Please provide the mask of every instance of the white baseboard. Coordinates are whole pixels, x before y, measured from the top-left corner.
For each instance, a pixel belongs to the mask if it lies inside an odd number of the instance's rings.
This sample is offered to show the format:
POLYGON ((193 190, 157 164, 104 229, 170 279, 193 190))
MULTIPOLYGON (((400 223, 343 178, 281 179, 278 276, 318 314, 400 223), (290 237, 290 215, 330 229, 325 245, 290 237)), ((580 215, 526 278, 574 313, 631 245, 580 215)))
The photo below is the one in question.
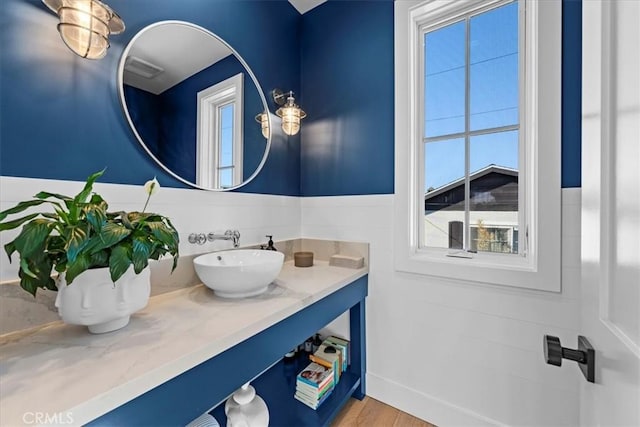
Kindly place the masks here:
POLYGON ((506 425, 482 415, 447 402, 432 396, 368 372, 366 378, 366 394, 371 397, 428 422, 440 427, 457 426, 506 426, 506 425))

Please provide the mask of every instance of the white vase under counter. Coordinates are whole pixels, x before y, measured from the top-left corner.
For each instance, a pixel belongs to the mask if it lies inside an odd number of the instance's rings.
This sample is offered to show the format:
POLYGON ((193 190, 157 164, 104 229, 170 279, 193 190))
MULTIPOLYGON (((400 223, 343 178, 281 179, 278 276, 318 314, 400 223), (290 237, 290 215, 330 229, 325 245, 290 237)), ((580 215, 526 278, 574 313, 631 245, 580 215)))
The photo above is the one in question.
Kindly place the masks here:
POLYGON ((20 425, 25 412, 71 413, 75 424, 85 424, 202 363, 213 358, 367 275, 367 268, 355 270, 330 266, 325 262, 318 262, 311 268, 300 269, 287 262, 275 282, 265 294, 252 298, 237 300, 227 300, 216 297, 210 290, 201 285, 153 297, 145 309, 133 315, 127 328, 104 335, 89 335, 84 328, 58 324, 4 336, 0 344, 0 380, 3 390, 0 405, 0 425, 20 425))

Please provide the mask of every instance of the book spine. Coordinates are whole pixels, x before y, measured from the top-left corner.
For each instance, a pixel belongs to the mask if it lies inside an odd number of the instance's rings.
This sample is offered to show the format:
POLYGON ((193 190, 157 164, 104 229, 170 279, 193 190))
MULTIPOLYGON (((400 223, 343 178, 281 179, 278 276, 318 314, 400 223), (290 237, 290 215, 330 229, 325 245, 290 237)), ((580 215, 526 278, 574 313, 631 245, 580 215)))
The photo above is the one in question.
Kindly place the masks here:
POLYGON ((330 396, 333 390, 332 388, 331 391, 330 391, 323 396, 320 400, 315 401, 304 396, 299 395, 298 393, 294 394, 294 398, 299 401, 311 408, 315 410, 330 396))
POLYGON ((334 377, 333 373, 330 374, 332 375, 329 375, 320 383, 319 384, 313 381, 298 375, 296 380, 304 383, 316 389, 320 389, 328 383, 332 382, 334 377))
POLYGON ((329 338, 337 343, 344 345, 346 349, 346 353, 347 365, 350 365, 351 363, 350 341, 347 340, 339 337, 334 336, 330 336, 329 338))
POLYGON ((309 393, 316 394, 322 393, 325 390, 334 386, 333 382, 328 382, 320 388, 312 387, 305 383, 301 382, 297 382, 296 385, 297 388, 305 390, 309 393))
POLYGON ((295 399, 314 410, 318 408, 317 407, 315 404, 309 403, 306 399, 299 397, 297 394, 293 396, 295 399))
POLYGON ((317 400, 329 391, 333 389, 334 387, 333 385, 325 387, 325 388, 319 391, 315 390, 311 390, 302 386, 299 383, 296 388, 296 392, 300 392, 302 394, 306 395, 310 398, 315 399, 317 400))
POLYGON ((316 406, 316 408, 320 406, 325 400, 327 400, 332 393, 334 389, 333 388, 328 392, 320 399, 319 400, 316 406))
POLYGON ((337 341, 334 341, 331 336, 324 341, 327 343, 332 346, 337 347, 340 352, 341 366, 342 372, 345 372, 347 368, 348 353, 347 346, 337 341))

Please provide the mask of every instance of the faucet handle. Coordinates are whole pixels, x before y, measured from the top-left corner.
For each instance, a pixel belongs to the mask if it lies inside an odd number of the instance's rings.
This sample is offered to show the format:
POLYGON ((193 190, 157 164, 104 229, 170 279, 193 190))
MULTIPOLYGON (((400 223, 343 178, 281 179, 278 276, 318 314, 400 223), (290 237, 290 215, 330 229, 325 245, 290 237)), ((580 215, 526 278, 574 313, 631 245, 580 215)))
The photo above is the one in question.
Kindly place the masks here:
POLYGON ((226 230, 224 234, 231 237, 233 241, 233 245, 235 248, 239 247, 240 233, 238 230, 226 230))
POLYGON ((188 239, 189 243, 202 245, 207 242, 207 237, 202 233, 199 234, 193 233, 188 236, 188 239))

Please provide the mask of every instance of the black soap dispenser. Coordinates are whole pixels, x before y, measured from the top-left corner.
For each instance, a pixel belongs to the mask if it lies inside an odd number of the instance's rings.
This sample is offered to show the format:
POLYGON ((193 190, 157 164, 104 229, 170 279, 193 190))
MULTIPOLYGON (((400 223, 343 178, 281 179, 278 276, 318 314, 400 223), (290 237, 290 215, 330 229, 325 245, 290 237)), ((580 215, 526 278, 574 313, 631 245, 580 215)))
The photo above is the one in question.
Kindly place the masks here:
POLYGON ((265 237, 269 238, 269 240, 267 243, 267 247, 264 249, 269 250, 276 251, 278 250, 274 247, 274 243, 272 239, 273 236, 271 235, 266 235, 265 237))

